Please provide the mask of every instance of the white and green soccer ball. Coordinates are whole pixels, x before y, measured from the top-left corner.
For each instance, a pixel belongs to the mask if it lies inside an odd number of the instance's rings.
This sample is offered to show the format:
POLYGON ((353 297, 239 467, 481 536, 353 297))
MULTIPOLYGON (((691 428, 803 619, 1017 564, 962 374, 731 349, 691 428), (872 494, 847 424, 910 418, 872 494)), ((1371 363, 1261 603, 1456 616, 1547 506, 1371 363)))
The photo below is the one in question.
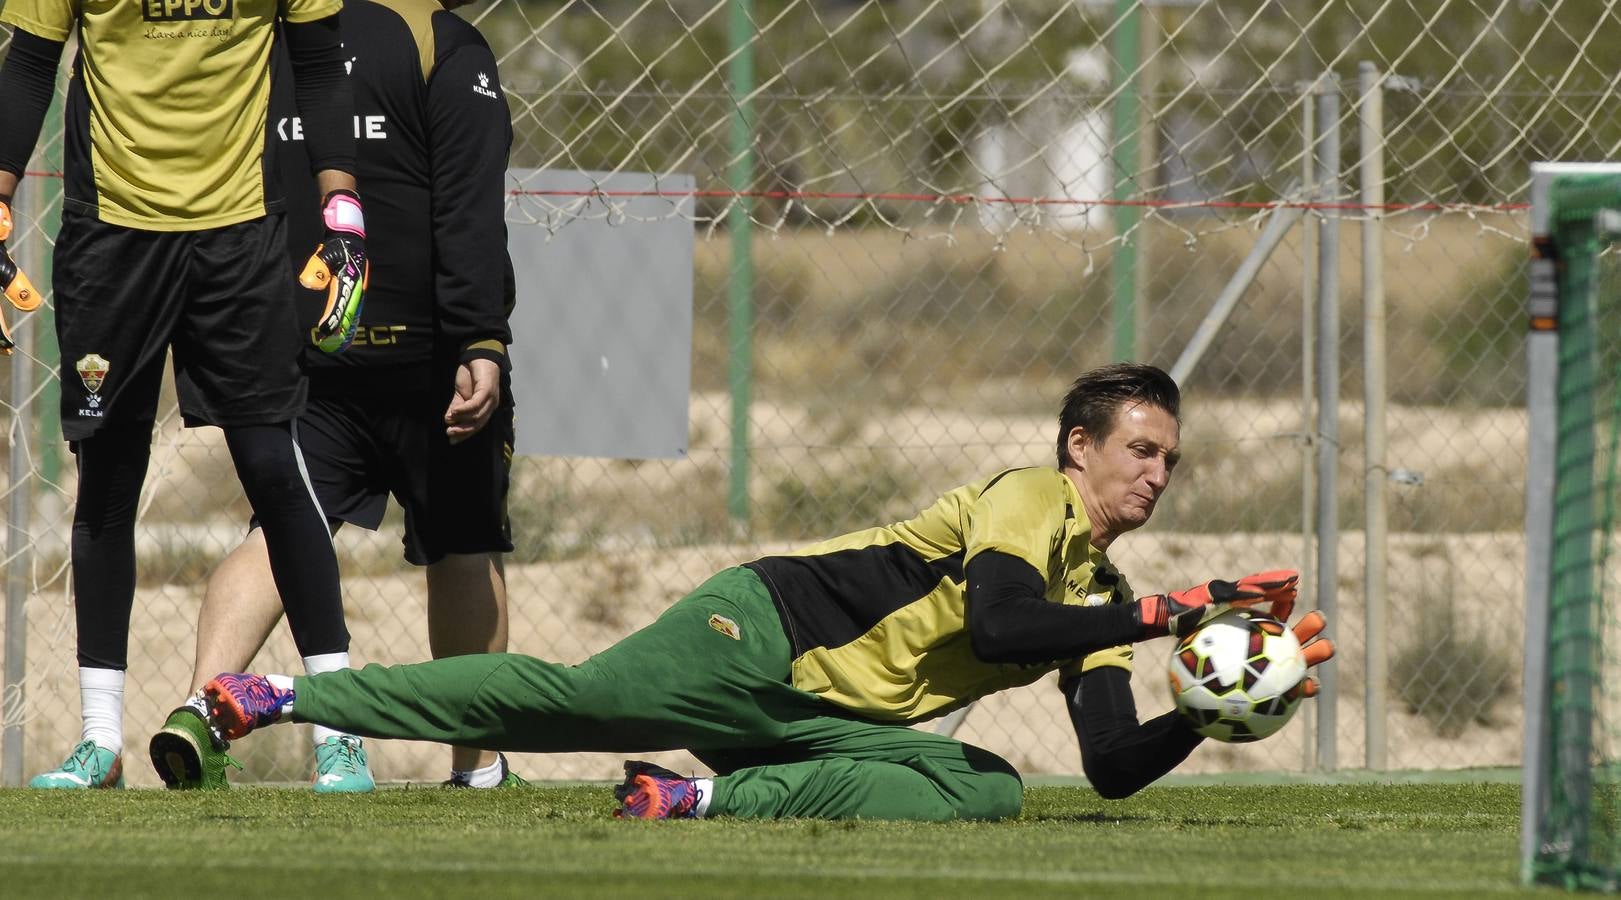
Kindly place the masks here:
POLYGON ((1288 627, 1270 616, 1246 609, 1234 609, 1215 617, 1177 643, 1169 663, 1169 686, 1177 709, 1197 733, 1214 740, 1236 743, 1258 741, 1280 730, 1291 719, 1302 697, 1307 666, 1299 641, 1288 627))

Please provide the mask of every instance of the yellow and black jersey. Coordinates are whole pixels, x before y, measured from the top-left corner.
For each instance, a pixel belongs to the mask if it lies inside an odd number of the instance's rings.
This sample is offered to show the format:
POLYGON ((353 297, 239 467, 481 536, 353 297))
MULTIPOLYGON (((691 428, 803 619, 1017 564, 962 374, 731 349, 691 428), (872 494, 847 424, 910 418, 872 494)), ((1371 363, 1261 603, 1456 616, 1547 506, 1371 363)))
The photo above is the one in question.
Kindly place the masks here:
POLYGON ((7 0, 0 20, 48 39, 63 42, 75 31, 79 42, 66 104, 65 206, 110 224, 146 230, 185 231, 218 227, 256 219, 280 208, 267 168, 267 113, 271 89, 270 57, 277 19, 306 23, 338 12, 340 0, 7 0))
POLYGON ((1091 529, 1075 487, 1067 476, 1052 467, 1008 470, 989 479, 952 490, 912 520, 852 533, 789 554, 763 558, 747 564, 764 582, 780 612, 793 649, 792 684, 865 717, 906 723, 936 716, 1003 689, 1032 683, 1057 667, 1074 674, 1104 665, 1131 669, 1130 645, 1093 652, 1083 658, 1031 665, 986 663, 975 657, 965 625, 965 565, 982 551, 997 551, 1026 561, 1042 576, 1046 601, 1084 606, 1131 602, 1132 591, 1102 551, 1090 546, 1091 529))

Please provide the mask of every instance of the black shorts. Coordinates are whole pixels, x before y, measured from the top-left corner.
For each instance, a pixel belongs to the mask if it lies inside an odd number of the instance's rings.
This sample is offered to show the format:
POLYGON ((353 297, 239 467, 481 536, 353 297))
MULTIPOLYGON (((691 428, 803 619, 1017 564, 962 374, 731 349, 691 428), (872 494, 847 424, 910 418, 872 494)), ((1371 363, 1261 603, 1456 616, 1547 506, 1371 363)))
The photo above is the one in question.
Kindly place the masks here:
POLYGON ((453 382, 446 378, 444 392, 407 390, 394 394, 316 392, 297 423, 298 442, 317 496, 327 517, 376 531, 382 520, 388 495, 393 494, 405 511, 404 556, 413 565, 430 565, 447 555, 512 551, 507 503, 515 419, 508 386, 504 383, 502 401, 485 428, 455 446, 446 438, 443 417, 453 382))
POLYGON ((306 387, 297 361, 301 340, 281 213, 229 226, 193 231, 160 232, 126 228, 65 211, 53 255, 56 327, 61 356, 61 424, 68 441, 87 439, 101 426, 154 420, 166 353, 172 346, 180 407, 186 426, 263 424, 291 420, 302 410, 306 387))

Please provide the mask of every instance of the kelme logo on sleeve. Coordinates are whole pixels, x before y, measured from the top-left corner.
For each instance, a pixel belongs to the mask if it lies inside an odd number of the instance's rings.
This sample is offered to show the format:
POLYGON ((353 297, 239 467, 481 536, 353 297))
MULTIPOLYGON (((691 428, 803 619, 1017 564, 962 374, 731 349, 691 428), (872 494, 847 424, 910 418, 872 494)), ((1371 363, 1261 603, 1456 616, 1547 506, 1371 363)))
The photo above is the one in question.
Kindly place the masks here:
POLYGON ((217 20, 234 18, 234 0, 140 0, 143 19, 150 22, 184 21, 193 20, 217 20))

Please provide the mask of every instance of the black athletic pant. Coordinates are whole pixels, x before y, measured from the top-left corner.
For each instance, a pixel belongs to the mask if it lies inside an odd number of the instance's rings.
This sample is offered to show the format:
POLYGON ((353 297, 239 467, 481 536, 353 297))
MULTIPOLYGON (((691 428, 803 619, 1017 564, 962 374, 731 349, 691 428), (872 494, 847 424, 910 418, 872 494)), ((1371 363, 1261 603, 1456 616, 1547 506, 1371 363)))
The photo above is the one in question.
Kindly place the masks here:
MULTIPOLYGON (((71 547, 79 666, 125 670, 129 628, 136 578, 134 526, 141 488, 150 458, 151 421, 127 425, 108 425, 88 438, 72 443, 80 476, 71 547)), ((266 537, 272 571, 296 645, 302 657, 347 651, 349 641, 342 610, 337 564, 325 520, 303 476, 289 423, 226 427, 226 441, 243 488, 266 537)))

